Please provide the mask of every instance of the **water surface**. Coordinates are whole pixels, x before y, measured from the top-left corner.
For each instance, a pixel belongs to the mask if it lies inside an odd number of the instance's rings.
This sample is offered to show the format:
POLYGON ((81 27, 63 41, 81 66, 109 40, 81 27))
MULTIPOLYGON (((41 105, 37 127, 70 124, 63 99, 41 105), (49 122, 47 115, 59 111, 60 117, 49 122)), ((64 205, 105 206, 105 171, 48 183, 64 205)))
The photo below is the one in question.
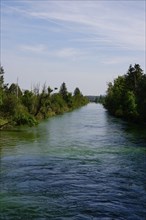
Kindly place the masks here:
POLYGON ((135 220, 146 219, 146 176, 145 172, 146 166, 146 129, 135 126, 109 116, 105 110, 101 105, 94 104, 90 104, 79 109, 60 116, 53 117, 34 128, 20 128, 13 131, 0 131, 1 172, 0 213, 0 219, 6 219, 43 220, 47 219, 64 220, 69 219, 73 220, 90 219, 101 219, 105 220, 114 219, 128 219, 135 220))

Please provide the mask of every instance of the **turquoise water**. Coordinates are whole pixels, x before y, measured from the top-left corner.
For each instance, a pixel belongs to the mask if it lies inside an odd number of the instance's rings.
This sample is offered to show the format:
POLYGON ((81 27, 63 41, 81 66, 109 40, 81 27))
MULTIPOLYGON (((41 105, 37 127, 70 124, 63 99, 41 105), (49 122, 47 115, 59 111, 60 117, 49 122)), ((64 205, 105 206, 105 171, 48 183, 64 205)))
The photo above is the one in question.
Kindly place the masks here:
POLYGON ((146 152, 146 129, 135 125, 128 125, 127 123, 108 115, 105 109, 100 104, 88 104, 88 105, 72 112, 59 116, 53 117, 34 128, 21 128, 11 131, 0 131, 1 172, 0 213, 0 219, 20 219, 29 220, 33 219, 40 220, 51 219, 56 220, 71 219, 76 220, 85 219, 101 219, 105 220, 114 219, 129 219, 133 220, 146 219, 146 152))

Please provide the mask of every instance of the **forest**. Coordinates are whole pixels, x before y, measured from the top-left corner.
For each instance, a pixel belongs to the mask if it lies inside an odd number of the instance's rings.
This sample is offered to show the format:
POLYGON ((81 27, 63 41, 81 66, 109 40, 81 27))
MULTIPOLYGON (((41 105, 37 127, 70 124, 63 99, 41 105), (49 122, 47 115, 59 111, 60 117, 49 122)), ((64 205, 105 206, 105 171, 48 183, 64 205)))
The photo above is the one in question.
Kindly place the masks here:
POLYGON ((115 79, 113 83, 109 82, 106 96, 104 102, 104 106, 108 111, 108 112, 117 117, 123 118, 124 119, 128 121, 139 123, 146 123, 146 74, 144 74, 139 64, 135 64, 134 66, 130 65, 128 70, 126 74, 119 76, 115 79))
POLYGON ((36 125, 40 121, 49 117, 67 112, 84 105, 88 103, 88 99, 83 96, 79 88, 75 88, 74 92, 73 94, 68 91, 65 83, 63 82, 58 92, 57 93, 57 88, 52 89, 50 86, 43 85, 41 91, 39 84, 35 85, 33 89, 29 90, 23 90, 19 87, 18 83, 12 83, 11 85, 4 83, 4 68, 0 65, 0 129, 7 128, 19 125, 27 125, 32 126, 36 125))

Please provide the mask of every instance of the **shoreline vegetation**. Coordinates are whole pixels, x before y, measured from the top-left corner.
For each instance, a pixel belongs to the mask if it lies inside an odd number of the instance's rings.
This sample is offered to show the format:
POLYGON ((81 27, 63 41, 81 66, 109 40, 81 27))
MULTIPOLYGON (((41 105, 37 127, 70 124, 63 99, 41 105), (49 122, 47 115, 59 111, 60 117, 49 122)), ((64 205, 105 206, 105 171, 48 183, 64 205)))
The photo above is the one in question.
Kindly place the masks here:
POLYGON ((16 82, 16 84, 12 83, 10 86, 4 83, 4 70, 2 66, 0 66, 0 130, 12 128, 16 126, 24 125, 33 126, 37 125, 41 120, 46 119, 50 117, 68 112, 85 105, 93 101, 102 104, 112 116, 118 117, 127 121, 146 125, 146 74, 144 74, 139 64, 135 64, 134 66, 130 65, 128 70, 126 74, 119 76, 115 79, 113 83, 109 83, 105 96, 83 96, 79 88, 75 88, 74 92, 73 94, 67 91, 66 84, 63 82, 59 89, 57 88, 52 89, 49 85, 48 88, 45 83, 40 91, 40 84, 35 85, 32 90, 22 90, 16 82))
POLYGON ((146 125, 146 74, 144 74, 139 64, 135 64, 134 66, 130 65, 128 70, 127 73, 122 76, 118 76, 114 81, 113 83, 109 82, 106 95, 103 101, 104 106, 108 111, 113 116, 121 118, 129 122, 132 122, 146 125))
POLYGON ((31 91, 27 90, 23 91, 16 82, 16 84, 12 83, 10 86, 4 83, 4 70, 2 66, 0 66, 0 130, 5 129, 12 128, 16 126, 24 125, 33 126, 37 125, 41 120, 46 119, 52 116, 61 114, 75 109, 87 104, 90 101, 84 96, 83 96, 79 88, 75 88, 74 92, 73 94, 67 91, 66 83, 65 85, 64 81, 57 92, 58 88, 52 89, 49 85, 48 87, 44 84, 40 92, 40 86, 38 83, 31 91))

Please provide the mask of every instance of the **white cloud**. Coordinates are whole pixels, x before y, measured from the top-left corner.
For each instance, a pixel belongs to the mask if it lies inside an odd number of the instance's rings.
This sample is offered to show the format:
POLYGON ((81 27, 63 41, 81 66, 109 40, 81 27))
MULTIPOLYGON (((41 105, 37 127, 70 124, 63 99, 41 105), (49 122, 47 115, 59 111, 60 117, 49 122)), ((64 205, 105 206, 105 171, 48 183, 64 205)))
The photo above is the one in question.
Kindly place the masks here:
POLYGON ((45 45, 41 44, 37 45, 33 45, 35 46, 31 45, 22 45, 20 46, 20 50, 33 53, 42 53, 47 51, 47 47, 45 45))
POLYGON ((110 58, 105 58, 102 62, 102 63, 108 65, 106 64, 110 65, 114 65, 120 64, 124 63, 122 64, 127 63, 131 63, 131 57, 120 56, 118 57, 113 56, 110 58))
POLYGON ((18 76, 11 75, 20 73, 22 77, 22 84, 24 84, 24 88, 34 79, 41 83, 47 80, 55 85, 67 80, 67 84, 73 87, 78 84, 84 89, 85 94, 89 94, 91 89, 91 94, 95 94, 98 87, 102 93, 105 89, 106 85, 106 81, 110 81, 114 74, 117 74, 117 72, 124 73, 129 64, 139 63, 145 67, 145 60, 144 56, 145 48, 145 20, 144 1, 102 1, 98 0, 86 1, 56 1, 48 0, 46 1, 27 0, 23 1, 2 1, 2 60, 4 66, 8 72, 8 78, 12 80, 18 76))
POLYGON ((81 59, 85 58, 85 53, 82 53, 79 49, 71 48, 62 48, 55 50, 48 49, 47 46, 43 45, 44 44, 41 44, 37 45, 20 45, 19 48, 21 51, 31 53, 36 54, 38 55, 39 53, 41 57, 43 53, 44 54, 45 54, 49 57, 63 58, 67 59, 68 58, 74 59, 73 60, 77 58, 78 59, 82 58, 81 59))
MULTIPOLYGON (((79 37, 82 42, 87 38, 86 43, 100 43, 102 37, 102 42, 106 43, 106 45, 116 45, 120 47, 125 47, 129 49, 145 50, 144 43, 145 45, 145 32, 144 23, 145 19, 144 14, 141 15, 137 13, 136 8, 137 4, 133 1, 129 1, 128 3, 120 1, 119 2, 107 1, 85 1, 84 3, 79 1, 43 1, 43 5, 41 1, 26 1, 23 7, 13 6, 7 8, 8 12, 18 13, 22 16, 26 16, 38 19, 42 19, 48 22, 59 26, 63 28, 63 31, 71 31, 74 33, 81 33, 85 36, 79 37)), ((143 4, 144 7, 144 1, 143 4)))
POLYGON ((56 51, 54 51, 53 55, 61 58, 75 58, 73 59, 78 58, 83 56, 83 55, 80 50, 73 48, 64 48, 56 51))
MULTIPOLYGON (((108 2, 95 1, 85 2, 71 1, 73 2, 60 1, 62 2, 55 2, 56 8, 54 6, 53 11, 49 4, 47 3, 41 6, 39 10, 38 8, 28 12, 29 15, 40 19, 44 19, 57 24, 65 27, 73 31, 80 32, 84 34, 89 36, 88 42, 95 42, 95 40, 92 36, 93 34, 96 38, 96 42, 102 37, 104 42, 104 38, 106 38, 106 43, 113 44, 111 45, 117 44, 122 47, 124 46, 130 49, 137 48, 135 49, 144 50, 145 35, 144 30, 144 17, 140 16, 137 16, 135 9, 132 10, 132 1, 131 5, 131 10, 125 8, 129 5, 125 5, 115 2, 113 5, 111 0, 108 4, 108 2)), ((52 1, 51 5, 53 5, 52 1)))

